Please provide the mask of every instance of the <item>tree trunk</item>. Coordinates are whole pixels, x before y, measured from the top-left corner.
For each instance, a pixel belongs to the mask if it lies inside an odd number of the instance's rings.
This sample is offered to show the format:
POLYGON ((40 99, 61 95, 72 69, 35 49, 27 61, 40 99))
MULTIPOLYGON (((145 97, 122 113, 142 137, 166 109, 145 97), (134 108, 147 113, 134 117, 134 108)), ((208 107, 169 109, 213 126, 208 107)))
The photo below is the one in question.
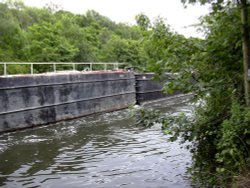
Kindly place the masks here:
POLYGON ((243 52, 243 56, 244 74, 244 81, 245 97, 245 101, 247 106, 250 106, 250 100, 249 96, 250 88, 250 84, 248 80, 248 70, 250 66, 250 49, 249 34, 248 15, 248 7, 247 0, 241 0, 241 11, 242 29, 242 36, 243 46, 242 44, 243 52))

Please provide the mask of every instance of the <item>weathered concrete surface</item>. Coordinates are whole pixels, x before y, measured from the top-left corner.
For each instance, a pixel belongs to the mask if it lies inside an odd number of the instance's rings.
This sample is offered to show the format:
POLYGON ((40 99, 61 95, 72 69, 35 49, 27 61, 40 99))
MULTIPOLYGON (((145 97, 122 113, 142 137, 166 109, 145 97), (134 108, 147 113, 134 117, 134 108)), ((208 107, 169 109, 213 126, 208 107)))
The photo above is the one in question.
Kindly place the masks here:
POLYGON ((155 75, 151 73, 145 74, 135 74, 132 72, 112 72, 90 73, 86 74, 78 72, 79 73, 52 74, 44 75, 24 76, 0 77, 0 132, 18 129, 61 121, 62 120, 75 118, 83 116, 125 108, 136 103, 140 103, 161 98, 168 96, 162 92, 163 82, 151 80, 155 75))
POLYGON ((126 72, 118 73, 99 73, 85 74, 81 73, 69 74, 61 74, 28 76, 0 77, 0 132, 6 131, 55 122, 58 121, 107 111, 116 110, 127 107, 135 103, 135 78, 133 73, 126 72))
POLYGON ((153 80, 153 78, 155 74, 153 73, 145 73, 143 74, 135 74, 136 84, 136 98, 137 104, 140 104, 147 101, 154 100, 162 98, 171 96, 180 93, 179 91, 176 91, 172 94, 165 94, 162 89, 165 82, 166 84, 167 80, 161 81, 157 81, 153 80))

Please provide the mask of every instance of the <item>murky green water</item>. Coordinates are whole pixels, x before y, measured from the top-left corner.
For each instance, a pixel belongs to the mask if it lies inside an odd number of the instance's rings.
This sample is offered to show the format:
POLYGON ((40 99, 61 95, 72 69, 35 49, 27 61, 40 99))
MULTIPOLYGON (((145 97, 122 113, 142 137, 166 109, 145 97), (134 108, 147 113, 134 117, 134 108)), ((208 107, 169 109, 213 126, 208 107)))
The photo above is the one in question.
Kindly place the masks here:
MULTIPOLYGON (((110 188, 115 187, 138 188, 155 187, 173 188, 192 187, 186 173, 186 167, 190 166, 191 158, 190 153, 186 150, 181 148, 177 142, 170 143, 166 141, 168 136, 162 134, 160 125, 156 125, 149 129, 145 129, 134 126, 128 110, 121 111, 59 123, 49 126, 26 130, 20 132, 8 133, 0 135, 0 186, 9 188, 16 187, 67 187, 110 188)), ((178 112, 183 111, 189 113, 191 109, 188 104, 178 99, 158 102, 149 105, 164 111, 178 112)))

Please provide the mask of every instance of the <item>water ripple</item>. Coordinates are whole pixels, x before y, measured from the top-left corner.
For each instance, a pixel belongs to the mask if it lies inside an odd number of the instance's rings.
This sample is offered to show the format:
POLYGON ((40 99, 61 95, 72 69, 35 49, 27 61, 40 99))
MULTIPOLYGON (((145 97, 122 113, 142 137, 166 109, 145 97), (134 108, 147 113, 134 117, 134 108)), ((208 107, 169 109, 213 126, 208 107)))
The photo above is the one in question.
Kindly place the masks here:
MULTIPOLYGON (((191 156, 189 152, 181 147, 177 142, 167 142, 167 136, 163 135, 159 124, 147 129, 143 129, 139 127, 135 127, 128 110, 122 111, 57 123, 51 126, 0 135, 0 186, 5 187, 83 187, 91 188, 106 187, 123 187, 127 188, 136 187, 191 187, 186 171, 191 162, 191 156)), ((174 112, 181 111, 189 113, 191 109, 183 105, 169 108, 174 112)), ((162 103, 154 106, 162 108, 162 103)))

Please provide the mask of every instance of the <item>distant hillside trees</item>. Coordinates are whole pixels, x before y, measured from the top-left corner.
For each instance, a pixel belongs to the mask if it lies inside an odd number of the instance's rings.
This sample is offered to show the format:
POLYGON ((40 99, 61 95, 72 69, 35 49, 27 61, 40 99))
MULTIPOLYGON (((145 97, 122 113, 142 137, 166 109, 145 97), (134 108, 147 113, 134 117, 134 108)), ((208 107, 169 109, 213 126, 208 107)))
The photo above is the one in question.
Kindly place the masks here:
MULTIPOLYGON (((20 62, 24 61, 33 62, 50 62, 48 61, 60 62, 126 62, 131 66, 139 66, 144 70, 149 70, 155 62, 159 62, 159 60, 166 61, 169 55, 169 50, 172 44, 176 42, 176 38, 187 40, 182 36, 172 32, 163 22, 157 21, 152 24, 146 15, 140 14, 136 17, 138 25, 129 25, 121 23, 115 23, 108 18, 99 14, 98 12, 92 10, 88 11, 84 14, 75 14, 60 9, 60 6, 50 5, 41 9, 39 8, 25 6, 21 1, 14 1, 10 0, 0 4, 0 61, 15 61, 20 62)), ((17 71, 25 72, 19 65, 12 68, 13 72, 19 72, 17 71)), ((43 70, 41 65, 35 68, 43 70)))

